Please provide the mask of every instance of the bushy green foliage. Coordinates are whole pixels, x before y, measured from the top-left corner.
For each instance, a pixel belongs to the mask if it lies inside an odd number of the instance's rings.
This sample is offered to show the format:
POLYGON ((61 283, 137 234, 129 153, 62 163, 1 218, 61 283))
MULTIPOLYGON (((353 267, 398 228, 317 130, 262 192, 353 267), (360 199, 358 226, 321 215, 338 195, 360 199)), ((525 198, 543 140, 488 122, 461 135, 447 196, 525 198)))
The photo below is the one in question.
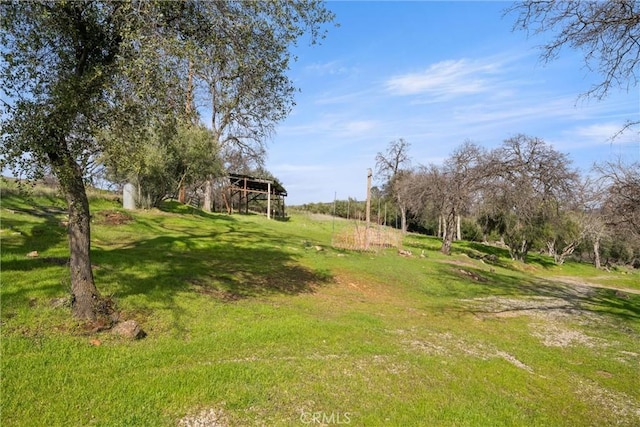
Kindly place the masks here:
MULTIPOLYGON (((172 127, 157 125, 145 132, 144 137, 138 140, 128 139, 121 140, 119 144, 109 144, 113 148, 105 153, 104 160, 108 167, 110 179, 115 182, 133 182, 137 189, 137 206, 145 208, 158 207, 165 198, 173 196, 177 193, 181 185, 190 185, 203 180, 210 176, 216 176, 222 174, 222 168, 218 144, 212 132, 203 126, 183 121, 177 123, 172 127)), ((113 137, 106 134, 106 138, 113 137)))
POLYGON ((477 222, 472 219, 463 218, 461 221, 461 233, 464 240, 470 241, 479 242, 483 241, 483 235, 482 230, 480 226, 477 222))

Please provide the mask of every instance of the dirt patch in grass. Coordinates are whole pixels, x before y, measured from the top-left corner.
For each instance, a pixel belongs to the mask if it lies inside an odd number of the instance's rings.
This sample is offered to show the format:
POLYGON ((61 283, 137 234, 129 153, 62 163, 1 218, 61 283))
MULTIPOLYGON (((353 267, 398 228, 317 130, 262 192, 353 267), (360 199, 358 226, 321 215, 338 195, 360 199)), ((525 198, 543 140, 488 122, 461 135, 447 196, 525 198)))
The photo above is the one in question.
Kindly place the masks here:
POLYGON ((202 410, 196 414, 188 415, 179 420, 178 425, 180 427, 227 427, 229 424, 227 418, 221 409, 210 408, 202 410))
MULTIPOLYGON (((599 283, 595 283, 587 282, 583 279, 578 277, 569 277, 563 276, 561 277, 553 277, 552 280, 555 280, 571 286, 572 288, 576 288, 591 289, 592 291, 595 289, 608 289, 615 290, 621 293, 620 296, 624 297, 624 293, 639 294, 640 296, 640 289, 625 288, 617 286, 613 286, 605 285, 599 283)), ((609 277, 603 276, 604 279, 609 277)), ((597 281, 598 277, 595 278, 597 281)))
POLYGON ((606 342, 590 336, 575 328, 570 327, 569 324, 588 325, 593 325, 603 321, 598 315, 582 309, 574 303, 563 298, 547 297, 514 298, 498 297, 488 297, 471 300, 465 300, 474 306, 471 312, 482 318, 508 318, 522 316, 528 316, 536 320, 530 324, 531 335, 540 339, 543 345, 550 347, 564 347, 578 345, 603 348, 607 346, 606 342))
POLYGON ((483 360, 487 360, 493 358, 500 358, 519 368, 532 373, 533 369, 519 360, 514 356, 504 351, 498 349, 490 345, 478 342, 471 342, 456 336, 450 333, 438 333, 431 336, 429 340, 411 340, 406 342, 412 348, 433 355, 445 357, 453 357, 457 355, 462 354, 483 360))
POLYGON ((617 425, 628 426, 636 426, 640 425, 640 404, 634 399, 626 394, 609 390, 600 386, 596 383, 588 380, 578 380, 574 386, 575 393, 582 399, 587 401, 614 414, 618 420, 617 425))
POLYGON ((127 213, 119 211, 113 210, 104 210, 98 212, 94 214, 94 223, 102 225, 110 225, 110 226, 127 224, 134 221, 133 217, 127 213))
POLYGON ((551 322, 543 322, 530 325, 532 335, 540 339, 543 344, 548 347, 564 347, 576 345, 580 345, 588 347, 605 347, 606 343, 598 339, 589 336, 581 331, 573 329, 551 322))
POLYGON ((482 317, 515 317, 523 315, 529 315, 547 318, 551 317, 556 318, 560 316, 565 317, 572 314, 578 314, 582 311, 573 304, 562 298, 550 297, 537 296, 525 298, 491 297, 477 298, 469 300, 463 300, 463 302, 470 304, 470 311, 476 315, 482 317))
POLYGON ((398 290, 386 284, 365 280, 343 271, 335 272, 334 282, 343 288, 352 291, 371 302, 388 302, 391 300, 403 301, 398 297, 398 290))

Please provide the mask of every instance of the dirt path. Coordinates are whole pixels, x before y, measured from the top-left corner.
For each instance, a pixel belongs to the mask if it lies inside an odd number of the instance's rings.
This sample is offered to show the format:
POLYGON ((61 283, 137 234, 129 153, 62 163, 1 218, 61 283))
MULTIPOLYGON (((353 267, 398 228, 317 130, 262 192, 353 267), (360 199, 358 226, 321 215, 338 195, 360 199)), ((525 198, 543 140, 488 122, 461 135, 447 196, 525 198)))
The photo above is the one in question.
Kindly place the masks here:
POLYGON ((627 288, 623 287, 619 287, 589 282, 584 281, 583 279, 578 277, 564 276, 554 276, 547 279, 575 286, 583 286, 593 288, 607 289, 619 291, 621 292, 640 295, 640 289, 627 288))

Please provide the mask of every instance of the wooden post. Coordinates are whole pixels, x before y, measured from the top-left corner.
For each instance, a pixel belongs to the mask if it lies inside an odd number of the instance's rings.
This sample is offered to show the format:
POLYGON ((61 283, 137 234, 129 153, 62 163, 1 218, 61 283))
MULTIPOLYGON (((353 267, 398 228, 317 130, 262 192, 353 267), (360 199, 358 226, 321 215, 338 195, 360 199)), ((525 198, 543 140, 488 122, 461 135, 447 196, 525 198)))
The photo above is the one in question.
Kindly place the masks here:
POLYGON ((270 219, 271 219, 271 182, 268 182, 267 185, 268 189, 267 194, 267 218, 270 219))
POLYGON ((367 180, 366 206, 366 216, 365 239, 365 250, 369 250, 370 221, 371 199, 371 187, 372 171, 369 167, 368 171, 367 180))
POLYGON ((249 200, 248 202, 247 183, 247 179, 245 176, 243 179, 243 192, 241 195, 241 199, 244 198, 245 208, 245 214, 248 214, 248 208, 249 200))

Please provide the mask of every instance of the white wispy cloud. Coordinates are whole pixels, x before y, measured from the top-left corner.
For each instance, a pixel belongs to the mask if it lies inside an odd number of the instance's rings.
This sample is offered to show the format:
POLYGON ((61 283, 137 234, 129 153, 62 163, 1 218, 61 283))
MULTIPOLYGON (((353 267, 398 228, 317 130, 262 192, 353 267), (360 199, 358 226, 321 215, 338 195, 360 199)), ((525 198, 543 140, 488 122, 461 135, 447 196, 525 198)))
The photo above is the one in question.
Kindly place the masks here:
POLYGON ((354 115, 329 113, 331 114, 320 114, 309 121, 302 122, 294 125, 283 126, 278 129, 278 134, 282 136, 296 136, 300 138, 307 136, 312 136, 316 137, 320 135, 332 141, 329 145, 337 145, 348 144, 355 137, 367 136, 373 132, 378 128, 380 124, 377 119, 364 119, 354 115))
POLYGON ((579 127, 574 130, 575 135, 597 144, 601 144, 606 142, 625 143, 638 143, 638 131, 637 127, 623 129, 624 125, 619 122, 608 122, 606 123, 600 123, 579 127))
POLYGON ((421 72, 416 72, 393 76, 387 80, 385 85, 388 92, 394 95, 410 95, 427 94, 441 98, 446 98, 492 91, 495 75, 500 73, 501 64, 498 62, 464 59, 442 61, 431 65, 425 70, 421 72))
POLYGON ((570 128, 564 131, 560 134, 552 141, 555 147, 564 151, 574 151, 580 149, 586 149, 598 147, 605 147, 623 149, 627 147, 631 148, 635 147, 637 158, 640 153, 640 138, 637 127, 624 129, 624 122, 602 122, 570 128))
POLYGON ((376 96, 376 88, 371 87, 366 89, 334 93, 325 92, 319 95, 313 102, 317 105, 334 105, 341 104, 345 105, 350 104, 352 105, 364 102, 376 96))
POLYGON ((341 127, 336 131, 340 134, 344 136, 350 136, 348 135, 359 136, 365 134, 375 129, 377 125, 377 122, 373 120, 357 120, 343 123, 341 127))
POLYGON ((340 61, 334 60, 336 61, 332 61, 321 63, 318 62, 310 64, 305 67, 305 70, 314 74, 319 75, 341 75, 350 74, 356 72, 355 68, 346 66, 340 61))

